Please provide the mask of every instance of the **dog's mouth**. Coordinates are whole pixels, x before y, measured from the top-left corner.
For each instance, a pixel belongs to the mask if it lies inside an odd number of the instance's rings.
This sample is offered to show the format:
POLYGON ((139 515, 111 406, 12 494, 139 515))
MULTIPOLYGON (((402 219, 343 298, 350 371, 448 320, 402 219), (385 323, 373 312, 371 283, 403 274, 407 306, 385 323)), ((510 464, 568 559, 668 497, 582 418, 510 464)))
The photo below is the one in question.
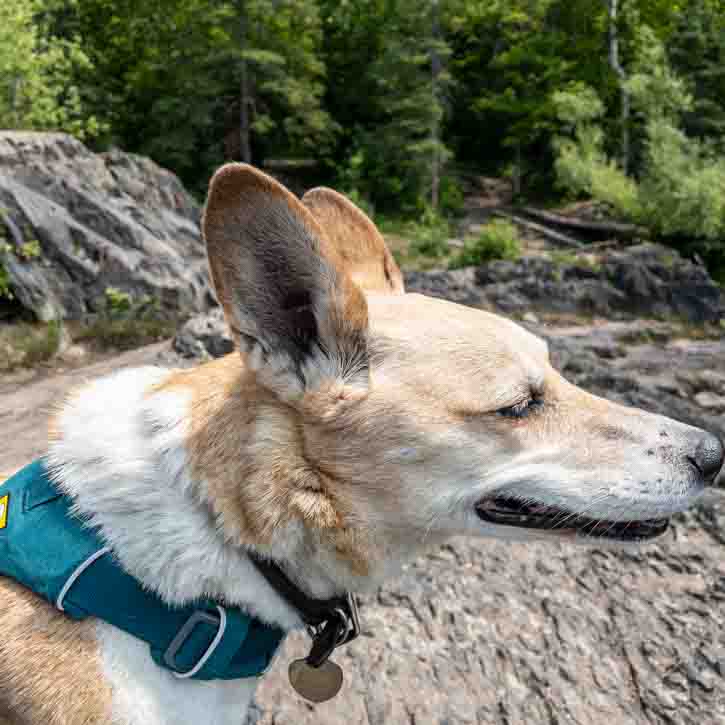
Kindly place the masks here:
POLYGON ((562 508, 533 502, 524 502, 504 496, 496 496, 479 502, 476 506, 477 515, 481 520, 498 525, 546 531, 562 534, 576 534, 587 537, 627 542, 639 542, 654 539, 664 534, 669 527, 669 519, 663 518, 634 521, 612 521, 590 518, 562 508))

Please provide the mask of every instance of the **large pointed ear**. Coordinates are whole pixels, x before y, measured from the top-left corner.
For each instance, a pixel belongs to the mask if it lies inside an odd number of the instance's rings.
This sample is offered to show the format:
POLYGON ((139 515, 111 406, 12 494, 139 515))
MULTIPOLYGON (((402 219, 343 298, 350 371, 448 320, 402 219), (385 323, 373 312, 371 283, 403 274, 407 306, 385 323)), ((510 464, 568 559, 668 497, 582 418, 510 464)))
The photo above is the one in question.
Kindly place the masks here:
POLYGON ((383 293, 400 294, 404 292, 403 277, 381 234, 367 215, 344 196, 328 188, 317 188, 307 192, 303 197, 302 202, 313 214, 340 255, 346 270, 355 282, 364 290, 383 293))
POLYGON ((368 386, 367 307, 364 295, 345 272, 337 254, 312 214, 288 191, 275 180, 250 166, 242 164, 228 164, 217 171, 211 182, 202 226, 215 290, 235 339, 262 383, 288 400, 295 400, 307 392, 333 390, 339 398, 352 397, 368 386))

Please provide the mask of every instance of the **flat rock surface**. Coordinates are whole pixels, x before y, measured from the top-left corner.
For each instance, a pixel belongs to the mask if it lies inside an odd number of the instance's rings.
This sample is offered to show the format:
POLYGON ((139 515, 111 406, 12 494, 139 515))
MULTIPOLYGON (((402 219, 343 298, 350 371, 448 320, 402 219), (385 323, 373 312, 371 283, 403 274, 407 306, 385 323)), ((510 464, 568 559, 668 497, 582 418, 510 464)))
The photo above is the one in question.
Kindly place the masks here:
MULTIPOLYGON (((725 723, 725 493, 714 492, 694 511, 677 518, 670 532, 659 542, 635 549, 593 549, 567 544, 511 544, 494 541, 460 539, 409 566, 400 578, 362 602, 365 636, 336 657, 348 674, 344 691, 334 702, 312 708, 297 697, 286 682, 286 663, 305 652, 301 637, 292 640, 258 693, 263 725, 330 725, 341 722, 375 725, 382 723, 514 725, 547 723, 587 725, 725 723)), ((702 404, 702 391, 720 386, 725 368, 725 339, 704 341, 668 339, 633 345, 624 343, 646 331, 666 336, 667 326, 652 320, 536 330, 549 340, 553 359, 570 379, 605 397, 678 418, 725 436, 725 418, 702 404)))

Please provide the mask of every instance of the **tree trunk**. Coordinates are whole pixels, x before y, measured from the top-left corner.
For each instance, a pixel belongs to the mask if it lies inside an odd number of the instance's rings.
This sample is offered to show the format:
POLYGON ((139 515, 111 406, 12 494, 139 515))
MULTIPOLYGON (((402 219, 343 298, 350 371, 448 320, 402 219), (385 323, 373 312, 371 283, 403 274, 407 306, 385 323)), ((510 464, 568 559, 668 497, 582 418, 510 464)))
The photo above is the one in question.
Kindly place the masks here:
POLYGON ((240 101, 240 160, 246 163, 251 163, 252 159, 250 139, 249 100, 249 93, 247 63, 245 59, 242 59, 241 66, 240 101))
POLYGON ((440 35, 438 7, 438 0, 432 0, 432 36, 433 42, 431 46, 431 73, 432 105, 433 116, 431 128, 432 153, 431 174, 431 207, 435 213, 439 207, 440 185, 440 134, 438 109, 440 101, 439 96, 438 80, 443 66, 436 45, 440 35))
POLYGON ((20 103, 19 100, 22 81, 20 75, 15 75, 12 82, 11 101, 11 111, 15 128, 20 128, 20 118, 19 107, 20 103))
POLYGON ((510 212, 499 210, 494 210, 491 215, 507 219, 513 222, 518 226, 532 231, 550 241, 565 246, 579 248, 585 247, 584 243, 568 235, 553 230, 540 224, 525 219, 510 212))
POLYGON ((244 5, 244 0, 240 0, 240 40, 242 52, 240 71, 239 125, 239 136, 240 160, 245 163, 252 163, 250 136, 250 93, 247 61, 245 56, 247 35, 247 20, 244 5))
POLYGON ((545 223, 568 229, 576 230, 592 235, 601 235, 628 239, 646 234, 644 230, 636 225, 614 222, 598 222, 564 216, 531 207, 524 207, 520 210, 525 214, 545 223))
POLYGON ((521 146, 520 142, 516 139, 516 145, 515 160, 512 181, 512 187, 513 195, 515 199, 521 195, 522 187, 522 174, 523 176, 521 146))
POLYGON ((630 164, 630 120, 631 106, 630 97, 626 87, 627 74, 621 64, 619 53, 619 34, 618 30, 619 0, 607 0, 609 16, 609 64, 619 80, 621 103, 620 121, 621 125, 621 165, 625 173, 628 173, 630 164))

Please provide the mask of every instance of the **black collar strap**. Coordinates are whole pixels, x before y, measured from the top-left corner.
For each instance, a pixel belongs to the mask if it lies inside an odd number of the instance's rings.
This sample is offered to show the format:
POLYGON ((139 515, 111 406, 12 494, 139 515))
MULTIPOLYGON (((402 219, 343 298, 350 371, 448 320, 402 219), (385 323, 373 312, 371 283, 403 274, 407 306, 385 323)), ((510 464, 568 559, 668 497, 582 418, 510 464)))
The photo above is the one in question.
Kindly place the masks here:
POLYGON ((307 664, 316 668, 321 666, 337 647, 348 643, 359 636, 360 629, 358 608, 353 595, 349 593, 345 595, 324 600, 311 598, 292 582, 276 563, 259 557, 250 551, 249 557, 258 570, 274 590, 292 607, 297 611, 305 624, 312 639, 312 647, 306 659, 307 664))

